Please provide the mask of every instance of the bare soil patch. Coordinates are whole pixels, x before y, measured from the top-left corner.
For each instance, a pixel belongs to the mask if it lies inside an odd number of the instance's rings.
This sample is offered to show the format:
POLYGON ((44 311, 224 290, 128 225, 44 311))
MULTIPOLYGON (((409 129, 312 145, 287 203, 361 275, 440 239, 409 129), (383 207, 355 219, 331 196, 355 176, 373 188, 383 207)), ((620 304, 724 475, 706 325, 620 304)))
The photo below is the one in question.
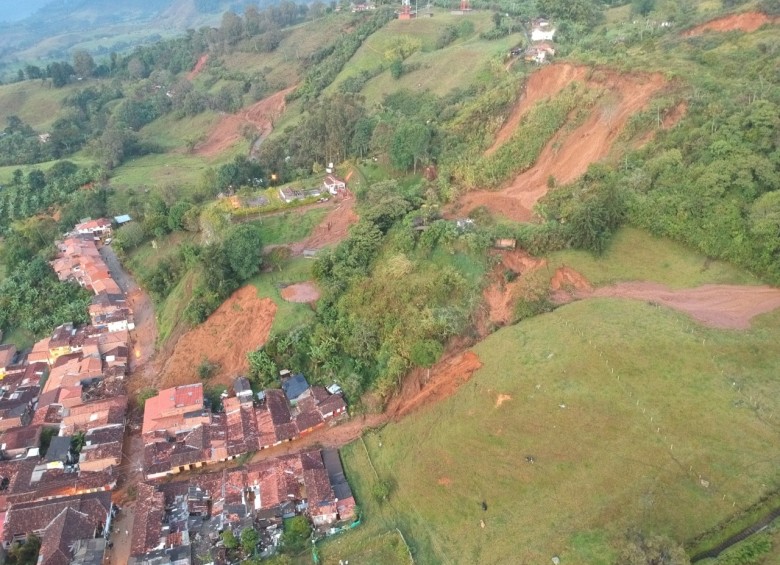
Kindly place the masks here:
POLYGON ((348 234, 349 228, 358 221, 358 217, 354 210, 355 197, 348 192, 342 196, 337 197, 337 204, 325 217, 306 239, 289 245, 292 256, 300 256, 304 250, 318 250, 328 246, 336 244, 343 240, 348 234))
POLYGON ((218 369, 208 383, 230 385, 234 377, 245 372, 249 368, 245 354, 263 345, 268 338, 277 307, 269 298, 260 299, 255 288, 251 286, 245 286, 235 292, 202 324, 184 334, 177 342, 170 357, 165 361, 156 384, 158 389, 198 382, 197 367, 204 358, 217 365, 218 369))
POLYGON ((582 291, 575 294, 578 298, 601 297, 614 297, 641 300, 661 305, 686 313, 702 324, 713 327, 727 329, 749 329, 751 321, 755 316, 770 312, 780 307, 780 289, 767 286, 707 285, 691 289, 673 290, 661 284, 646 282, 626 282, 589 291, 582 291))
POLYGON ((512 110, 507 120, 499 131, 493 144, 484 154, 489 155, 493 153, 510 138, 517 128, 524 115, 538 102, 554 97, 567 85, 574 80, 584 80, 588 68, 566 64, 547 66, 532 74, 528 79, 523 93, 519 101, 512 110))
POLYGON ((242 138, 242 127, 248 125, 255 128, 260 134, 260 138, 265 138, 271 133, 275 122, 285 109, 285 96, 296 87, 291 87, 274 94, 235 114, 225 116, 210 133, 206 141, 198 145, 195 149, 194 154, 206 157, 216 156, 230 147, 242 138))
MULTIPOLYGON (((522 250, 495 252, 501 256, 501 262, 495 267, 491 276, 491 282, 486 288, 483 295, 487 309, 487 316, 490 322, 495 325, 504 325, 512 322, 515 305, 518 297, 518 289, 522 283, 521 278, 523 274, 535 271, 546 266, 548 262, 544 259, 534 257, 522 250), (506 281, 506 270, 516 273, 517 277, 512 281, 506 281)), ((485 335, 490 332, 486 329, 479 332, 485 335)))
POLYGON ((512 400, 511 396, 507 394, 498 394, 495 405, 496 408, 499 408, 503 403, 507 401, 512 400))
POLYGON ((712 20, 683 32, 683 37, 692 37, 701 35, 708 31, 721 32, 733 31, 754 32, 767 23, 777 23, 780 18, 773 18, 763 13, 757 12, 745 12, 743 13, 733 14, 712 20))
POLYGON ((209 58, 209 54, 202 54, 199 58, 192 70, 188 73, 187 78, 190 81, 194 80, 200 73, 204 68, 209 58))
POLYGON ((491 150, 495 150, 510 137, 525 113, 537 102, 558 92, 573 80, 581 80, 590 88, 600 89, 609 94, 611 101, 597 101, 585 122, 570 132, 560 131, 546 145, 533 167, 522 173, 500 191, 475 191, 465 194, 459 202, 459 214, 466 214, 483 205, 494 213, 519 221, 531 221, 533 214, 533 207, 548 191, 548 178, 553 177, 558 184, 570 183, 586 172, 589 165, 606 157, 632 115, 645 108, 651 98, 667 84, 662 74, 622 74, 608 70, 574 66, 570 64, 555 64, 544 68, 529 78, 525 95, 501 132, 491 150))
POLYGON ((281 295, 283 299, 289 302, 302 303, 309 303, 314 302, 319 299, 320 295, 319 291, 313 282, 309 281, 306 282, 293 284, 286 287, 281 290, 281 295))
POLYGON ((443 360, 430 369, 416 369, 405 377, 403 388, 399 394, 392 399, 386 410, 386 414, 394 419, 398 419, 423 406, 431 403, 440 401, 452 395, 459 387, 470 379, 474 372, 483 365, 475 352, 467 349, 443 360))

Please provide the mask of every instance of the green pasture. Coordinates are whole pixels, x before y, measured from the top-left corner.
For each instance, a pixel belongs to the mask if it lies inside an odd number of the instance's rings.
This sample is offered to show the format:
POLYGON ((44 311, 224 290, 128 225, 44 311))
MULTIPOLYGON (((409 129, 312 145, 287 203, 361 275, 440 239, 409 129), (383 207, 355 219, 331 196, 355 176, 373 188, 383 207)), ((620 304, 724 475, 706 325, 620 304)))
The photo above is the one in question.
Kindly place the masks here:
MULTIPOLYGON (((484 365, 453 397, 425 408, 354 443, 344 449, 347 472, 364 513, 365 526, 343 536, 344 542, 357 546, 396 526, 404 533, 418 563, 545 563, 555 554, 565 563, 612 563, 618 541, 628 528, 667 535, 682 543, 711 528, 780 487, 780 448, 775 421, 780 407, 780 385, 776 378, 780 356, 780 312, 757 318, 751 331, 720 331, 696 325, 684 315, 643 303, 600 299, 575 303, 496 332, 473 349, 484 365), (378 479, 391 485, 390 501, 381 505, 372 498, 371 489, 378 479)), ((336 551, 335 542, 323 546, 323 555, 336 551)))
POLYGON ((759 280, 745 271, 722 261, 712 260, 685 246, 667 239, 657 238, 643 230, 627 227, 618 231, 604 255, 600 257, 584 251, 567 250, 550 254, 549 265, 550 274, 560 266, 570 267, 586 277, 591 284, 599 286, 628 281, 649 281, 664 284, 674 288, 689 288, 706 284, 760 284, 759 280))
POLYGON ((294 328, 302 326, 313 319, 315 313, 308 304, 293 303, 285 301, 281 296, 280 289, 290 284, 312 280, 311 268, 313 264, 312 260, 301 258, 296 258, 289 261, 281 271, 264 272, 250 280, 249 283, 257 288, 259 298, 269 298, 278 306, 271 330, 272 333, 281 333, 294 328))

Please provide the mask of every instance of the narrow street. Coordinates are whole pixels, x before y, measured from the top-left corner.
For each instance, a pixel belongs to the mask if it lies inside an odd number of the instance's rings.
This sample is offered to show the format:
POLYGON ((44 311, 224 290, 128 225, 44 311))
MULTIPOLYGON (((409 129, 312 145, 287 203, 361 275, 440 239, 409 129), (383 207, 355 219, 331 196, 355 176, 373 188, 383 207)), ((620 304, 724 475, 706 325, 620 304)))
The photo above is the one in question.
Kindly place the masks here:
MULTIPOLYGON (((113 532, 110 539, 112 546, 107 555, 105 563, 127 563, 130 557, 130 544, 133 525, 136 485, 142 480, 143 444, 140 434, 140 415, 135 408, 135 395, 128 395, 128 424, 125 435, 122 461, 118 468, 118 485, 111 500, 121 508, 113 527, 113 532)), ((151 299, 136 283, 131 274, 124 269, 112 248, 108 246, 101 246, 100 252, 114 279, 127 296, 128 303, 133 312, 135 328, 131 333, 132 351, 130 361, 130 370, 126 387, 130 391, 136 391, 148 385, 146 378, 154 371, 147 371, 152 365, 156 349, 157 331, 156 317, 151 299)))

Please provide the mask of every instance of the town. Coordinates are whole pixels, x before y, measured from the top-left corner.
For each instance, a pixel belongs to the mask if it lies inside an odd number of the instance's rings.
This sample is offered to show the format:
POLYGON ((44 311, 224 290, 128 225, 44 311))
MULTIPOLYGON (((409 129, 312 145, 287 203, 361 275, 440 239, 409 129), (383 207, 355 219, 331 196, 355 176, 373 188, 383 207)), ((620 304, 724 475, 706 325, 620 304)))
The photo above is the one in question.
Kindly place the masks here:
POLYGON ((314 450, 230 466, 180 479, 190 471, 248 457, 303 436, 348 417, 340 386, 310 386, 303 374, 280 371, 278 389, 254 390, 246 376, 236 375, 231 394, 223 393, 219 410, 208 404, 202 382, 166 389, 145 400, 141 430, 131 430, 126 383, 131 374, 134 323, 132 306, 101 255, 101 248, 110 245, 113 227, 132 221, 129 216, 82 221, 57 244, 57 256, 50 264, 61 281, 71 281, 92 292, 88 325, 63 324, 27 351, 17 351, 13 345, 0 345, 0 534, 5 552, 40 543, 39 563, 99 564, 109 557, 115 521, 121 511, 115 497, 125 478, 140 470, 144 481, 132 486, 138 500, 131 535, 131 563, 228 563, 229 536, 244 531, 258 532, 253 547, 246 547, 247 555, 272 555, 281 541, 284 520, 303 515, 318 535, 324 535, 355 519, 355 501, 344 474, 337 450, 314 450), (140 433, 143 444, 141 469, 132 469, 126 452, 132 432, 140 433), (163 481, 177 474, 177 482, 163 481))

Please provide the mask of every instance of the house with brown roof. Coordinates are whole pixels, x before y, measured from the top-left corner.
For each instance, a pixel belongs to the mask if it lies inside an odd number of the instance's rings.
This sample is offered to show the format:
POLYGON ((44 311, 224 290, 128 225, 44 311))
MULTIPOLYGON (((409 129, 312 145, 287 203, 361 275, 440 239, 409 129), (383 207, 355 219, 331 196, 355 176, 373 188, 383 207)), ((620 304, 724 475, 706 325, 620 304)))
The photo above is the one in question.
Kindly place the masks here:
POLYGON ((112 228, 111 220, 104 218, 100 218, 95 220, 89 219, 77 224, 74 228, 74 232, 81 235, 106 236, 111 234, 112 228))
POLYGON ((11 459, 25 457, 39 457, 39 445, 42 428, 39 426, 23 426, 25 427, 14 428, 4 431, 0 437, 0 454, 5 459, 11 459))
POLYGON ((202 383, 198 383, 165 389, 159 392, 157 396, 147 399, 145 403, 142 433, 147 441, 154 441, 154 437, 174 436, 179 433, 191 430, 203 423, 209 423, 208 413, 204 415, 204 406, 203 387, 202 383))
POLYGON ((110 424, 102 426, 91 428, 84 434, 85 443, 81 450, 79 457, 79 469, 83 472, 93 472, 102 471, 110 467, 119 465, 121 461, 124 435, 124 424, 110 424))
MULTIPOLYGON (((111 494, 107 492, 96 493, 14 504, 7 511, 2 537, 4 547, 8 549, 13 542, 25 539, 28 535, 33 534, 43 537, 48 527, 65 511, 70 509, 83 515, 78 519, 88 524, 91 535, 85 535, 81 523, 79 530, 80 539, 106 534, 110 527, 112 516, 111 494)), ((75 519, 75 514, 69 516, 75 519)))
POLYGON ((4 378, 8 369, 13 363, 15 359, 17 351, 15 346, 11 344, 0 345, 0 379, 4 378))

